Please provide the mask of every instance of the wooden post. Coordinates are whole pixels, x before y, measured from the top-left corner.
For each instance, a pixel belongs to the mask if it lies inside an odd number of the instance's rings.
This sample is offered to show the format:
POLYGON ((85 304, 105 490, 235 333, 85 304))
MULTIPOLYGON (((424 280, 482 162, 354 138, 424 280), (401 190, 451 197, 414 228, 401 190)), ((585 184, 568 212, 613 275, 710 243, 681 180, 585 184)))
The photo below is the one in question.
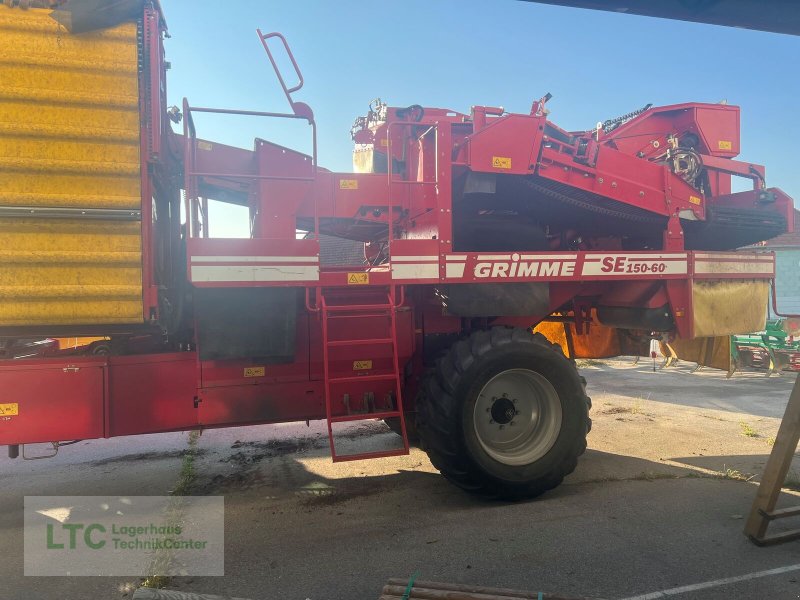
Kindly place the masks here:
POLYGON ((800 515, 800 507, 775 511, 775 507, 800 440, 800 377, 797 378, 793 388, 771 453, 766 464, 758 490, 743 532, 757 545, 773 544, 800 538, 800 529, 770 537, 766 536, 768 525, 774 519, 791 516, 800 515))

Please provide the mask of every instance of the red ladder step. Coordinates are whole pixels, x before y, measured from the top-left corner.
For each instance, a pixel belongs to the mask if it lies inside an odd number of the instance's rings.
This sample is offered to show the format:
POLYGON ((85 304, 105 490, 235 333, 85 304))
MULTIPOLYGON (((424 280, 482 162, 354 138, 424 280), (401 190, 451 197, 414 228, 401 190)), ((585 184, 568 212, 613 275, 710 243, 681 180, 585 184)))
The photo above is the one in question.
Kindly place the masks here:
POLYGON ((335 423, 342 422, 350 422, 359 420, 376 419, 383 419, 395 417, 399 417, 400 413, 395 410, 388 411, 369 413, 362 413, 331 417, 331 422, 335 423))
POLYGON ((381 381, 389 381, 396 380, 396 374, 375 374, 373 375, 351 376, 343 377, 329 378, 329 382, 344 383, 362 382, 381 381))
POLYGON ((392 338, 382 338, 378 339, 371 339, 349 340, 336 340, 327 342, 328 347, 338 347, 359 346, 366 345, 389 344, 393 343, 392 338))

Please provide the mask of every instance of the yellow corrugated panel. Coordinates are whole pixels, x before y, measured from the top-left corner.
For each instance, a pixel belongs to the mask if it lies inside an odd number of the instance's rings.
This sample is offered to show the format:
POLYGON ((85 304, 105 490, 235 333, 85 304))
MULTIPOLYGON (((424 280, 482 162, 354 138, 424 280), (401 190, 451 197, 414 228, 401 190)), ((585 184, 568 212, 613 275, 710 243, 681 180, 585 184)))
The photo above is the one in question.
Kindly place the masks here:
MULTIPOLYGON (((12 9, 0 4, 0 207, 140 209, 140 181, 137 26, 132 22, 108 30, 73 36, 49 17, 49 11, 12 9)), ((131 221, 0 217, 0 325, 133 323, 142 322, 141 224, 131 221)))
POLYGON ((0 220, 0 317, 3 325, 110 323, 135 323, 142 321, 141 284, 140 228, 139 222, 121 222, 8 218, 0 220))

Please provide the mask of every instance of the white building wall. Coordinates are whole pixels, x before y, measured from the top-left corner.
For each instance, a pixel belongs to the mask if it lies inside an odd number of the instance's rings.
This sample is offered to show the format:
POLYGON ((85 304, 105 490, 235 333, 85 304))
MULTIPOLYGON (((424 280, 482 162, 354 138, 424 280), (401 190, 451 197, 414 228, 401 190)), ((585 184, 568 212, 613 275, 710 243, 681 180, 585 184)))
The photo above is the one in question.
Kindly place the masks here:
MULTIPOLYGON (((775 249, 776 257, 776 292, 778 313, 800 315, 800 249, 780 249, 775 249)), ((770 305, 770 315, 772 310, 770 305)))

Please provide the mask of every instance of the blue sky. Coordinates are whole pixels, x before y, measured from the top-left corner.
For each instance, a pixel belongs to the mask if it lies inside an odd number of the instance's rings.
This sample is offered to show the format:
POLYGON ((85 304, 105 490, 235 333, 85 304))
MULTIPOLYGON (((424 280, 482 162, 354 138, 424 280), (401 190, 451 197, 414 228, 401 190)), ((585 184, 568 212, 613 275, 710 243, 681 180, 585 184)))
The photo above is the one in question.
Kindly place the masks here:
MULTIPOLYGON (((550 120, 567 129, 586 129, 603 120, 629 112, 650 102, 659 105, 690 101, 716 102, 725 99, 742 107, 742 159, 766 165, 768 185, 780 187, 800 202, 800 163, 796 143, 800 139, 799 82, 800 37, 628 15, 549 6, 513 0, 408 0, 388 2, 354 0, 322 1, 230 0, 226 3, 162 0, 172 38, 165 45, 172 67, 168 79, 169 102, 179 105, 184 95, 195 105, 275 111, 289 110, 254 29, 281 32, 288 38, 307 84, 295 97, 313 107, 317 119, 320 165, 336 170, 350 170, 352 143, 348 132, 355 117, 366 112, 369 101, 378 96, 392 105, 422 104, 468 112, 472 104, 503 106, 508 111, 528 113, 532 100, 550 91, 550 120)), ((306 125, 248 118, 208 117, 198 120, 199 136, 251 148, 254 137, 262 137, 306 151, 310 134, 306 125)))

